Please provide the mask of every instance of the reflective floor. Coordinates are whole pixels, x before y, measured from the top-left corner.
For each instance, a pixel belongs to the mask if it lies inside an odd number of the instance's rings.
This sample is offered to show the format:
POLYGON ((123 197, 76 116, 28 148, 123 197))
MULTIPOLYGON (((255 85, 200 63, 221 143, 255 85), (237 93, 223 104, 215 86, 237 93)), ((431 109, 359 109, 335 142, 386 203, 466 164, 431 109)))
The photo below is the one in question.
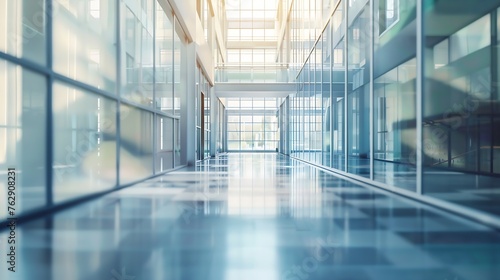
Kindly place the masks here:
POLYGON ((98 280, 211 279, 215 280, 330 279, 338 280, 391 279, 458 280, 500 279, 500 233, 483 226, 379 190, 360 186, 286 157, 269 154, 231 154, 207 161, 197 167, 173 172, 168 174, 45 218, 17 227, 16 273, 8 272, 5 257, 8 248, 6 231, 0 232, 0 279, 87 279, 98 280))

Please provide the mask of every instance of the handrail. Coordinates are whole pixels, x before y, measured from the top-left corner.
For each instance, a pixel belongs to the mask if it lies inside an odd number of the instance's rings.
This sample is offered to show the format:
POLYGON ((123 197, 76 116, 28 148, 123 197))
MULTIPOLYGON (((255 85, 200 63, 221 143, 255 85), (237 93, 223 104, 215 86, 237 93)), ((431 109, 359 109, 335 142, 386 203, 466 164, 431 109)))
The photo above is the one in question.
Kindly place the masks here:
POLYGON ((240 68, 283 68, 288 69, 290 64, 286 63, 253 63, 249 64, 231 63, 220 63, 216 65, 216 69, 227 68, 235 68, 233 67, 240 68))
MULTIPOLYGON (((456 156, 448 160, 441 161, 434 164, 433 165, 433 166, 441 164, 456 159, 460 157, 462 157, 470 153, 477 152, 478 152, 478 150, 471 150, 473 151, 469 151, 456 156)), ((483 146, 479 148, 479 151, 481 150, 488 149, 500 149, 500 146, 483 146)))
POLYGON ((437 162, 432 165, 433 166, 439 165, 443 163, 449 162, 456 159, 464 156, 471 153, 476 152, 478 151, 476 150, 471 150, 473 151, 469 151, 453 157, 447 160, 444 160, 437 162))

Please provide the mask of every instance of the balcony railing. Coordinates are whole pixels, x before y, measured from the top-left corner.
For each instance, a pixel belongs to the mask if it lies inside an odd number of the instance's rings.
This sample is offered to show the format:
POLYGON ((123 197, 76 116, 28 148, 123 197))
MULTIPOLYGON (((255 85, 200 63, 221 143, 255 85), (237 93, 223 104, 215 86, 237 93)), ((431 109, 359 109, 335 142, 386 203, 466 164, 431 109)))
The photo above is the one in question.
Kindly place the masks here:
POLYGON ((221 64, 216 67, 216 82, 219 83, 284 83, 293 82, 294 78, 287 64, 221 64))

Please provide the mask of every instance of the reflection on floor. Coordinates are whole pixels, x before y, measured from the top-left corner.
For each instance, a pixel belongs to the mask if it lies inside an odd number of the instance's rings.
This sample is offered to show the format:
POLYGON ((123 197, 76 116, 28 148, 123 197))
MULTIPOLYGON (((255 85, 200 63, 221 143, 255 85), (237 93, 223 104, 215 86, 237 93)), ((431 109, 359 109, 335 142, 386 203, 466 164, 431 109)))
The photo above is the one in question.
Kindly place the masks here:
POLYGON ((431 196, 485 212, 496 215, 500 215, 500 178, 498 175, 494 176, 489 176, 443 170, 429 169, 424 169, 423 179, 424 193, 431 196))
POLYGON ((7 249, 5 232, 1 233, 0 279, 117 279, 153 280, 158 279, 268 280, 277 279, 379 279, 383 280, 418 279, 432 280, 485 279, 500 279, 500 233, 483 226, 375 189, 368 189, 288 158, 274 154, 231 154, 205 162, 194 168, 178 171, 111 194, 94 201, 24 225, 17 229, 17 273, 7 272, 4 253, 7 249))

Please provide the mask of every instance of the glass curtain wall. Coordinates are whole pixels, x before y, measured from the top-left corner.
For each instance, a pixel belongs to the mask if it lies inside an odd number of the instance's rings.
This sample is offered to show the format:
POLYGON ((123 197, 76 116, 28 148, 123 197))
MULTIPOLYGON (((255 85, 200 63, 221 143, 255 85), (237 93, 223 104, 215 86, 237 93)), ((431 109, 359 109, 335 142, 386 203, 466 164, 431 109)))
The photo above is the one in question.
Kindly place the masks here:
POLYGON ((379 0, 374 2, 378 13, 378 24, 374 24, 374 62, 373 133, 374 180, 416 192, 416 152, 417 142, 416 119, 416 96, 417 60, 415 59, 417 51, 417 32, 415 23, 416 17, 416 1, 393 1, 379 0))
MULTIPOLYGON (((332 91, 338 90, 343 93, 345 88, 337 89, 338 84, 343 82, 338 80, 338 75, 334 76, 332 66, 344 63, 344 58, 338 59, 338 48, 335 52, 331 47, 333 40, 333 28, 330 23, 323 30, 322 21, 325 12, 323 7, 331 7, 324 1, 293 1, 292 12, 294 18, 291 22, 291 49, 292 67, 299 67, 297 78, 297 93, 289 96, 290 128, 289 140, 290 146, 290 155, 317 164, 331 167, 337 145, 338 138, 334 139, 332 130, 337 127, 332 123, 337 119, 332 114, 332 100, 332 91)), ((342 16, 340 11, 336 15, 342 16)), ((336 138, 338 130, 334 132, 336 138)))
MULTIPOLYGON (((18 204, 17 215, 79 197, 112 189, 131 182, 142 180, 156 173, 181 165, 178 148, 180 144, 179 133, 179 98, 185 90, 185 64, 182 60, 185 44, 180 38, 185 37, 168 5, 151 0, 70 1, 54 0, 50 6, 43 1, 0 1, 0 85, 4 88, 0 92, 0 103, 3 108, 0 118, 0 169, 15 168, 17 174, 18 204)), ((6 200, 6 173, 0 173, 0 199, 6 200)))
POLYGON ((218 99, 217 102, 218 106, 217 110, 218 110, 217 128, 216 143, 216 154, 223 152, 227 150, 225 147, 224 143, 225 143, 226 136, 224 132, 227 131, 225 119, 226 119, 226 109, 223 103, 218 99))
MULTIPOLYGON (((8 187, 7 168, 14 168, 17 174, 15 178, 16 183, 17 211, 25 211, 44 206, 46 202, 48 172, 52 169, 46 160, 47 156, 47 150, 43 148, 47 146, 47 134, 46 130, 48 110, 47 105, 47 81, 43 73, 38 73, 2 59, 0 59, 0 84, 2 88, 0 92, 0 105, 2 113, 0 117, 0 167, 5 173, 0 174, 0 200, 7 202, 8 187)), ((0 214, 0 220, 7 218, 7 210, 0 214)))
POLYGON ((427 195, 494 214, 500 215, 500 126, 499 69, 499 32, 500 28, 499 1, 484 1, 480 5, 468 4, 456 5, 454 1, 444 0, 425 4, 426 15, 425 28, 425 58, 423 104, 423 193, 427 195), (443 27, 437 28, 437 24, 452 15, 456 20, 450 21, 443 27))
POLYGON ((329 111, 331 122, 331 129, 329 134, 331 141, 331 167, 345 171, 345 151, 344 144, 345 118, 344 113, 345 109, 346 73, 346 55, 345 36, 346 32, 345 27, 345 23, 344 2, 340 2, 336 1, 334 6, 336 10, 331 19, 328 25, 331 30, 331 35, 327 33, 323 36, 331 36, 330 43, 328 47, 332 49, 332 61, 330 73, 331 81, 331 94, 329 111))
MULTIPOLYGON (((346 172, 359 179, 404 192, 438 198, 438 203, 449 202, 496 215, 500 215, 500 133, 500 102, 498 87, 500 76, 498 68, 499 58, 500 2, 492 0, 478 5, 450 0, 438 1, 355 0, 349 1, 329 1, 332 13, 326 18, 323 10, 323 33, 317 33, 314 22, 309 19, 312 4, 308 1, 294 1, 290 26, 290 49, 291 65, 297 67, 297 92, 288 96, 290 122, 288 131, 291 156, 346 172), (422 5, 422 21, 417 18, 417 3, 422 5), (418 24, 422 24, 425 34, 417 34, 418 24), (417 44, 419 35, 423 37, 423 46, 417 44), (421 93, 417 90, 420 77, 422 81, 421 93), (420 47, 422 56, 416 56, 420 47)), ((314 18, 321 17, 313 13, 314 18)))
POLYGON ((205 80, 205 89, 207 89, 205 93, 204 94, 204 109, 203 107, 204 113, 204 149, 203 147, 204 154, 204 158, 210 157, 211 124, 211 118, 210 113, 211 109, 210 96, 210 91, 208 83, 205 80))
POLYGON ((322 134, 317 136, 321 139, 322 155, 321 164, 327 166, 331 167, 331 131, 332 127, 331 110, 331 74, 332 49, 331 46, 331 25, 329 24, 323 33, 321 39, 321 56, 317 59, 321 59, 318 67, 320 67, 319 72, 320 78, 317 84, 318 89, 321 95, 321 111, 322 121, 319 123, 317 129, 322 134))
MULTIPOLYGON (((415 25, 409 24, 415 20, 415 1, 410 1, 400 4, 395 1, 376 0, 372 2, 364 0, 356 1, 329 1, 332 14, 324 21, 321 35, 317 33, 316 25, 310 21, 300 20, 301 12, 297 11, 294 15, 300 17, 291 22, 292 27, 297 24, 306 30, 298 30, 299 35, 292 38, 299 47, 292 49, 294 59, 300 59, 305 54, 305 61, 297 77, 297 93, 290 97, 293 133, 291 133, 292 155, 305 160, 350 173, 354 175, 415 191, 416 176, 414 158, 416 147, 416 47, 416 34, 415 25), (405 49, 400 51, 401 44, 405 44, 405 49), (399 21, 403 17, 407 21, 399 21)), ((301 8, 305 3, 297 2, 295 8, 301 8)))
POLYGON ((279 145, 279 152, 284 154, 289 155, 289 130, 291 133, 290 122, 291 117, 289 109, 289 99, 288 97, 279 102, 281 103, 280 108, 279 106, 278 126, 280 138, 279 145))
POLYGON ((196 73, 196 87, 197 91, 195 105, 196 133, 197 144, 196 151, 196 159, 201 160, 210 157, 211 126, 210 111, 211 111, 210 98, 211 87, 206 78, 199 64, 196 73))
POLYGON ((225 62, 218 64, 216 70, 217 82, 248 83, 252 82, 259 83, 265 83, 288 82, 287 64, 277 63, 277 30, 276 26, 277 10, 280 1, 274 0, 254 0, 252 1, 225 1, 227 24, 227 40, 226 44, 227 52, 227 58, 225 62))
POLYGON ((370 66, 371 60, 370 49, 370 40, 371 36, 370 27, 370 1, 350 1, 348 9, 348 19, 349 23, 348 27, 347 60, 347 133, 347 171, 354 174, 365 177, 370 177, 370 116, 370 66))
POLYGON ((270 151, 275 152, 278 148, 279 135, 277 107, 278 98, 226 98, 227 131, 228 151, 270 151))

